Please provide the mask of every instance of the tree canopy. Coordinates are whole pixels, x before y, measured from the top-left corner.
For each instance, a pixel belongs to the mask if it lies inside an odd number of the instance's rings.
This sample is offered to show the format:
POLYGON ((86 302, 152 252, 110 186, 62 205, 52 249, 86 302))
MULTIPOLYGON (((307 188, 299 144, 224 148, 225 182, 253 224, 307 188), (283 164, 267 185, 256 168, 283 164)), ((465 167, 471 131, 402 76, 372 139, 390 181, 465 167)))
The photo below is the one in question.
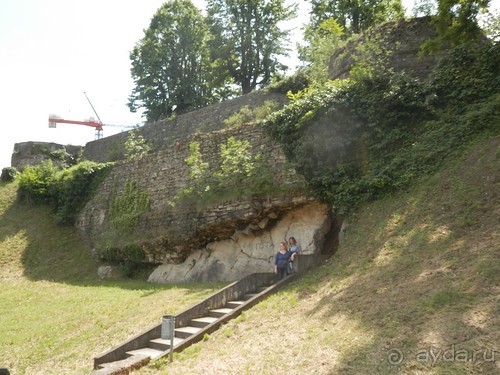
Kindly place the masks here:
POLYGON ((212 58, 215 62, 219 77, 230 77, 240 86, 243 94, 249 93, 256 88, 269 82, 273 74, 286 68, 278 61, 278 57, 287 53, 285 46, 287 32, 278 27, 280 22, 290 19, 294 13, 295 8, 288 9, 284 7, 283 0, 207 0, 207 19, 211 32, 210 48, 212 58))
POLYGON ((359 0, 355 1, 349 0, 311 0, 312 7, 311 14, 311 25, 318 26, 327 19, 332 18, 342 27, 346 35, 355 34, 359 33, 364 30, 381 22, 401 18, 404 16, 403 8, 400 0, 359 0))
POLYGON ((209 54, 205 42, 207 30, 202 13, 188 0, 175 0, 164 3, 156 12, 144 36, 136 45, 130 55, 132 63, 131 73, 135 86, 129 99, 129 108, 134 111, 143 106, 148 121, 154 121, 163 115, 167 116, 180 111, 205 105, 210 101, 209 68, 209 54))
POLYGON ((440 42, 448 43, 454 45, 461 44, 468 41, 483 36, 478 26, 477 18, 480 10, 488 7, 490 0, 438 0, 438 6, 436 20, 437 29, 440 36, 440 42))

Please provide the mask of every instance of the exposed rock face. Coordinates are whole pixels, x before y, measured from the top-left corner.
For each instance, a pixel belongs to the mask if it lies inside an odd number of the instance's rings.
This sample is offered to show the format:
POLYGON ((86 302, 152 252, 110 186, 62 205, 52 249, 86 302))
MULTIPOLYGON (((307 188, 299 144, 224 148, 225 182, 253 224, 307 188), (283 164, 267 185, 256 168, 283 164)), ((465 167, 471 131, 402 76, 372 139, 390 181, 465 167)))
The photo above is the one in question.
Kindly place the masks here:
POLYGON ((41 164, 42 162, 51 160, 55 164, 62 163, 67 166, 75 163, 84 151, 82 146, 63 145, 54 143, 38 142, 24 142, 15 144, 13 153, 11 157, 11 166, 21 171, 27 166, 35 166, 41 164))
POLYGON ((316 202, 312 202, 301 207, 289 211, 271 228, 256 232, 247 229, 238 230, 228 239, 209 243, 205 246, 191 253, 189 257, 181 264, 165 264, 158 267, 149 277, 149 281, 160 283, 199 282, 216 281, 234 281, 255 272, 272 272, 274 263, 274 256, 280 242, 293 236, 300 242, 304 255, 319 252, 324 248, 327 235, 333 230, 330 206, 316 202))

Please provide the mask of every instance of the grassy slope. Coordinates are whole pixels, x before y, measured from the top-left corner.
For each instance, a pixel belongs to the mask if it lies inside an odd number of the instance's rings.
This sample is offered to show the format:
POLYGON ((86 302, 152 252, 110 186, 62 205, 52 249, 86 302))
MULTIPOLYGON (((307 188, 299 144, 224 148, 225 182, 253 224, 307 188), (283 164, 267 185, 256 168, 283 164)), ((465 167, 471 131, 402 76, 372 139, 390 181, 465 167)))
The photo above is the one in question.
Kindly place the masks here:
MULTIPOLYGON (((426 179, 409 191, 367 205, 350 217, 343 242, 336 255, 317 270, 307 275, 288 289, 270 298, 223 327, 204 341, 176 355, 173 364, 157 363, 137 372, 143 374, 365 374, 500 374, 498 357, 499 327, 499 194, 499 137, 478 142, 462 157, 446 165, 440 173, 426 179), (400 364, 394 355, 399 353, 405 356, 400 364), (455 361, 449 360, 454 350, 455 361), (464 362, 473 355, 474 361, 464 362)), ((14 204, 16 184, 1 184, 0 189, 0 365, 9 367, 13 374, 87 374, 90 370, 93 356, 156 322, 162 314, 178 312, 212 291, 210 286, 158 286, 136 281, 112 280, 102 281, 95 278, 96 265, 73 229, 56 226, 45 209, 14 204)))
POLYGON ((2 184, 0 186, 0 367, 8 367, 12 374, 88 374, 92 369, 93 357, 148 327, 159 322, 163 314, 180 312, 218 289, 221 285, 158 286, 146 282, 119 279, 101 280, 96 277, 97 263, 92 259, 90 249, 81 243, 74 228, 62 228, 56 225, 47 209, 15 203, 16 184, 2 184))
POLYGON ((287 290, 273 296, 225 326, 204 341, 175 356, 172 364, 160 361, 136 372, 142 374, 411 374, 500 374, 500 322, 499 317, 500 265, 499 261, 500 241, 499 219, 500 215, 500 137, 478 140, 464 155, 449 163, 438 173, 422 181, 410 190, 367 205, 348 219, 349 224, 338 252, 319 269, 307 275, 287 290))

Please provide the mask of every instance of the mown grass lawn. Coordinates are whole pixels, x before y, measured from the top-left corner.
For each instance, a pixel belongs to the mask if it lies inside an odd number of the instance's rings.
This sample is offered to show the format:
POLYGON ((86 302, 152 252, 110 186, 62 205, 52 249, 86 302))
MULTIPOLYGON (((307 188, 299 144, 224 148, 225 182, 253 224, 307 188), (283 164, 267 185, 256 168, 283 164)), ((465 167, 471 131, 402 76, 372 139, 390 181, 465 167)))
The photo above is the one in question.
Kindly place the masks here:
POLYGON ((57 226, 46 208, 20 204, 15 201, 16 188, 16 183, 0 185, 0 367, 6 367, 14 374, 88 374, 92 370, 93 357, 149 327, 160 322, 162 315, 179 313, 220 288, 221 284, 154 285, 141 279, 133 280, 117 277, 110 280, 102 280, 97 277, 98 262, 91 257, 90 249, 81 243, 75 229, 57 226))

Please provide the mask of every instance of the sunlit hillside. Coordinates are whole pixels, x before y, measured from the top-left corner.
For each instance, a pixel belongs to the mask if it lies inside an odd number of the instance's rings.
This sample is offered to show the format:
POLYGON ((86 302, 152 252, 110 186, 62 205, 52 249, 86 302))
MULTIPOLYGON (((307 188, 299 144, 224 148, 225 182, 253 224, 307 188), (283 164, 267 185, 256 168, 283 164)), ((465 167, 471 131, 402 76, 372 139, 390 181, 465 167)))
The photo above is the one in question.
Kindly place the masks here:
POLYGON ((285 291, 271 297, 201 342, 175 356, 172 364, 159 362, 137 372, 141 374, 434 374, 500 374, 499 348, 500 330, 499 307, 500 269, 498 258, 500 247, 499 227, 500 209, 500 137, 479 140, 462 155, 446 164, 439 172, 412 187, 383 200, 366 205, 349 218, 342 244, 336 254, 318 269, 308 274, 285 291))

